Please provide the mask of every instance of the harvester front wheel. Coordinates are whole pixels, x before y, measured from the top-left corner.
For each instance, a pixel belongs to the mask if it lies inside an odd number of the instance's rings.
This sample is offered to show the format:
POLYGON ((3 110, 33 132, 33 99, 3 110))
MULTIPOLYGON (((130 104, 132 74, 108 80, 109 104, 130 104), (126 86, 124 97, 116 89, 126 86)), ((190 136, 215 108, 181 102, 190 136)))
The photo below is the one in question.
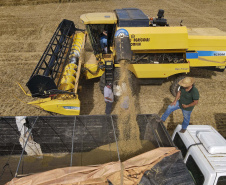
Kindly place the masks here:
POLYGON ((105 80, 105 73, 102 73, 104 74, 100 77, 99 86, 101 93, 104 94, 105 80))
POLYGON ((179 87, 180 87, 178 83, 178 82, 186 77, 187 76, 183 75, 181 76, 180 76, 175 79, 170 87, 170 91, 173 96, 176 97, 177 92, 179 91, 179 87))

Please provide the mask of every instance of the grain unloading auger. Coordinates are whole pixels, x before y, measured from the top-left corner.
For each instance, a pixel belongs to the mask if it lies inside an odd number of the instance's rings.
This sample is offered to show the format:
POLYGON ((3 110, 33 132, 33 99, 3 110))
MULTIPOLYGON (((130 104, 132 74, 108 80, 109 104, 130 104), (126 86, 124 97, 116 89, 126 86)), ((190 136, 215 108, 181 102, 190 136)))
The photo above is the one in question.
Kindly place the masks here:
POLYGON ((33 102, 27 103, 38 106, 47 111, 53 112, 66 115, 78 115, 80 112, 80 103, 77 93, 81 67, 80 52, 84 46, 85 37, 86 35, 84 31, 76 28, 73 22, 68 20, 64 19, 59 25, 54 34, 41 58, 36 67, 29 80, 26 84, 31 93, 32 97, 43 98, 33 102))

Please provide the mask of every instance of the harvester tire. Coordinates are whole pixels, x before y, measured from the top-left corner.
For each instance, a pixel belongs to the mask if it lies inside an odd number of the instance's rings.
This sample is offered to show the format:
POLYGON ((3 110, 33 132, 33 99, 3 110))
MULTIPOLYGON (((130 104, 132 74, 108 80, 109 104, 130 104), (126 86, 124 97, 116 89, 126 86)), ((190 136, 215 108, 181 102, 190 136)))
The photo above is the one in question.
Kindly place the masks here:
POLYGON ((170 87, 170 91, 173 96, 176 97, 177 91, 178 93, 179 86, 178 82, 186 77, 187 76, 183 75, 181 76, 180 76, 175 79, 170 87))
MULTIPOLYGON (((129 82, 131 86, 132 93, 134 96, 137 92, 138 94, 139 88, 139 83, 138 85, 137 80, 133 73, 129 72, 132 74, 130 74, 131 78, 130 77, 129 82)), ((99 87, 102 94, 104 94, 105 80, 105 72, 100 78, 99 87)), ((120 78, 120 68, 115 68, 114 71, 114 81, 118 81, 120 78)), ((113 83, 114 85, 114 82, 113 83)))
POLYGON ((100 77, 99 86, 101 93, 104 94, 105 80, 105 73, 102 73, 104 74, 100 77))

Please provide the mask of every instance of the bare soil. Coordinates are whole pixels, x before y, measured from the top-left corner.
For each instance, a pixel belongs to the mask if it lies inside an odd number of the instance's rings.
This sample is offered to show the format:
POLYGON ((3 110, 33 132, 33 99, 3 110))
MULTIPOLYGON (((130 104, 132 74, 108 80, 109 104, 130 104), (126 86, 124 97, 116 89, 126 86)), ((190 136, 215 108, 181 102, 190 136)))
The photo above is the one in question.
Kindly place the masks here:
MULTIPOLYGON (((92 12, 99 12, 112 11, 118 8, 136 7, 142 9, 148 16, 156 16, 158 9, 164 9, 166 18, 171 26, 179 25, 180 21, 183 20, 183 24, 190 28, 218 28, 226 33, 226 4, 224 0, 202 0, 198 1, 194 0, 165 0, 161 1, 153 0, 138 0, 123 1, 117 0, 101 1, 50 1, 46 0, 38 1, 21 0, 16 1, 0 0, 0 75, 0 83, 1 87, 0 96, 0 116, 17 116, 22 115, 33 116, 50 114, 25 103, 33 100, 33 98, 25 96, 16 83, 20 82, 24 88, 28 91, 25 85, 37 64, 59 23, 64 19, 68 19, 74 21, 79 28, 84 28, 79 18, 81 14, 92 12)), ((196 78, 196 86, 199 90, 200 94, 200 99, 199 103, 195 108, 191 117, 191 124, 208 124, 214 126, 226 138, 226 82, 226 72, 221 73, 202 70, 196 70, 190 74, 196 78)), ((160 86, 141 86, 139 95, 137 99, 139 103, 139 113, 144 114, 150 114, 155 113, 162 115, 169 104, 173 101, 174 97, 170 94, 169 88, 172 83, 170 79, 160 86)), ((97 114, 104 114, 105 105, 103 97, 99 89, 98 80, 91 80, 83 83, 83 89, 79 96, 81 101, 81 114, 86 114, 90 115, 97 114)), ((181 124, 183 118, 181 111, 178 110, 171 115, 164 124, 171 133, 177 124, 181 124)), ((117 112, 115 107, 113 114, 117 112)))

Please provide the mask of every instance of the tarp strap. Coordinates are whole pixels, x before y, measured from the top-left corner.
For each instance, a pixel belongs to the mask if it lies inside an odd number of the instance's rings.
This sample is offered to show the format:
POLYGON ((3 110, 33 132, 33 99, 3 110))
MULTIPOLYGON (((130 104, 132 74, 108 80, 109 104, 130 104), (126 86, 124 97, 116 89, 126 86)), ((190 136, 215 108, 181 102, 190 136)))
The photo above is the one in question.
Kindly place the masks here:
POLYGON ((115 141, 116 143, 117 150, 118 158, 120 162, 121 166, 121 171, 120 175, 121 173, 120 184, 123 185, 123 169, 124 169, 123 165, 120 160, 120 157, 118 145, 116 134, 114 126, 114 124, 113 119, 111 114, 110 118, 111 116, 112 129, 113 127, 115 141))
MULTIPOLYGON (((46 144, 40 135, 36 130, 31 131, 33 132, 33 134, 37 135, 42 142, 44 146, 45 144, 46 148, 48 148, 53 154, 53 150, 48 146, 50 145, 46 144)), ((34 152, 36 153, 35 150, 34 152)), ((39 128, 40 130, 40 127, 39 128)), ((36 146, 36 145, 35 144, 35 146, 36 146)), ((36 148, 37 150, 37 147, 36 148)))
POLYGON ((72 143, 71 153, 71 157, 70 166, 72 166, 73 157, 74 147, 74 137, 75 131, 76 119, 76 115, 75 117, 73 129, 72 143))
POLYGON ((44 122, 45 123, 52 129, 59 138, 69 153, 70 153, 70 151, 67 146, 63 141, 61 137, 60 136, 52 126, 46 121, 41 117, 41 118, 44 122))
POLYGON ((97 146, 97 147, 101 147, 100 146, 94 137, 86 126, 81 120, 81 119, 78 118, 80 122, 81 124, 82 122, 82 124, 87 131, 93 139, 93 140, 97 146))
POLYGON ((120 158, 118 146, 116 134, 113 121, 112 116, 109 117, 111 117, 111 121, 114 133, 114 135, 116 143, 117 150, 119 162, 120 160, 120 158))
POLYGON ((3 169, 1 174, 0 177, 0 181, 5 171, 5 169, 8 165, 8 167, 13 178, 13 174, 12 171, 8 162, 3 166, 2 170, 3 169))
POLYGON ((29 132, 29 134, 26 140, 25 144, 23 148, 19 162, 17 168, 15 175, 16 178, 17 176, 17 175, 19 168, 23 155, 25 149, 29 138, 31 134, 31 132, 33 128, 39 117, 37 117, 32 126, 29 132))
MULTIPOLYGON (((2 169, 3 169, 1 174, 0 177, 0 181, 5 171, 5 169, 8 165, 8 167, 13 178, 13 174, 9 164, 9 161, 12 155, 15 148, 16 142, 15 142, 11 152, 8 159, 6 163, 3 167, 2 169)), ((20 139, 20 134, 22 130, 24 127, 24 125, 22 126, 20 131, 17 131, 6 119, 2 118, 0 119, 4 120, 9 126, 10 124, 10 126, 16 133, 19 137, 20 139)))

